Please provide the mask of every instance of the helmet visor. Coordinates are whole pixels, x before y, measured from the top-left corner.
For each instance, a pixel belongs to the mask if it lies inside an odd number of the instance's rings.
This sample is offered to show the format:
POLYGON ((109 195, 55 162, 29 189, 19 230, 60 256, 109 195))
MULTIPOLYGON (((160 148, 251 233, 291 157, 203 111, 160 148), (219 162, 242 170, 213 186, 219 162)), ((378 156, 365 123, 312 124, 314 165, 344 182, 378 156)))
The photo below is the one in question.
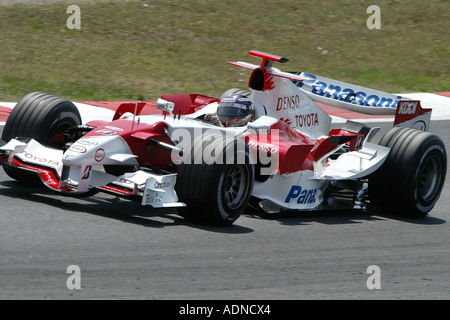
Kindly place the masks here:
POLYGON ((241 117, 243 116, 233 117, 219 117, 219 118, 221 122, 224 127, 235 127, 244 126, 252 119, 253 115, 254 114, 249 113, 247 116, 241 117))
POLYGON ((220 103, 217 110, 217 115, 220 117, 244 117, 250 114, 251 111, 249 107, 241 104, 232 104, 232 105, 228 103, 220 103))

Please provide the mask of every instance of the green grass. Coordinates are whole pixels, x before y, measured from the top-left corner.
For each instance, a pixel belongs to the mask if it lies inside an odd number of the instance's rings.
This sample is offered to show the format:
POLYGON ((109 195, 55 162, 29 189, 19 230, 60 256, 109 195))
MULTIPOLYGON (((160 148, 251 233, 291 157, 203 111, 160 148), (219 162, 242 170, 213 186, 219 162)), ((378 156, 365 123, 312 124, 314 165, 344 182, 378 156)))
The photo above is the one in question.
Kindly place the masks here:
POLYGON ((81 10, 81 30, 66 29, 66 4, 30 6, 19 5, 0 7, 0 101, 15 101, 31 91, 41 91, 75 100, 155 99, 164 93, 198 93, 215 96, 232 87, 246 88, 249 71, 227 65, 226 61, 246 61, 260 64, 259 60, 248 55, 248 50, 255 49, 288 57, 291 61, 279 67, 286 71, 304 71, 389 92, 433 92, 450 90, 450 2, 445 0, 374 1, 347 0, 276 0, 222 0, 216 1, 196 0, 131 0, 125 1, 77 2, 81 10), (371 3, 381 7, 381 30, 369 30, 366 26, 367 8, 371 3))

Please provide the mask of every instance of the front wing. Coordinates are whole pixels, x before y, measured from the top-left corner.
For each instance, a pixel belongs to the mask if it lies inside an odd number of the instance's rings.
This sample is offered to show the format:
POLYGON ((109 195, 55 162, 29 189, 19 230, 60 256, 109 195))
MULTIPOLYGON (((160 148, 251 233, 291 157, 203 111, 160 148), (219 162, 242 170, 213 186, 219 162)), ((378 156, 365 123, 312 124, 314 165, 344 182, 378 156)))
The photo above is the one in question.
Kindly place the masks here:
POLYGON ((89 195, 101 191, 132 199, 139 198, 142 205, 149 205, 156 208, 167 207, 184 207, 184 203, 179 202, 175 190, 176 174, 158 174, 141 170, 134 172, 126 173, 119 177, 104 172, 103 168, 96 168, 90 165, 79 167, 71 167, 70 174, 66 181, 62 181, 64 167, 62 163, 63 151, 45 147, 33 139, 26 143, 14 139, 0 149, 0 161, 7 173, 20 180, 33 180, 37 178, 43 185, 52 190, 63 194, 75 196, 89 195), (79 188, 88 191, 78 192, 79 188))

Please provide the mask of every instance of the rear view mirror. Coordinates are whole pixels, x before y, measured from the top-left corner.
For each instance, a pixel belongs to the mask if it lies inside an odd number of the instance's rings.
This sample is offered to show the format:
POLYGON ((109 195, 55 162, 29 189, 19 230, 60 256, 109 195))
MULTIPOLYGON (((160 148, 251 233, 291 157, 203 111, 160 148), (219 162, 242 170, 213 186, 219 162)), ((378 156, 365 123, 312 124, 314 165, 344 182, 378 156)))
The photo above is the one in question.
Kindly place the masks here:
POLYGON ((169 112, 170 116, 171 114, 172 116, 175 105, 174 103, 160 98, 160 99, 157 100, 157 108, 165 112, 169 112))

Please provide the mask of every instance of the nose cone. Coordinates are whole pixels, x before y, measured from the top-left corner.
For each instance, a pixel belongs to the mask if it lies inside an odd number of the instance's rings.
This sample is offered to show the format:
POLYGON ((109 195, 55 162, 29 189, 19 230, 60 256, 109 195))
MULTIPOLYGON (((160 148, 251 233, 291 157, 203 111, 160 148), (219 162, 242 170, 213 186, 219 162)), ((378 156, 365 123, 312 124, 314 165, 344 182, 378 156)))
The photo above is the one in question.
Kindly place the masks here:
POLYGON ((96 136, 78 139, 64 154, 63 157, 63 164, 69 166, 94 165, 117 164, 117 162, 108 158, 109 156, 120 153, 121 154, 130 154, 131 151, 126 142, 119 136, 108 136, 104 137, 96 136))
MULTIPOLYGON (((99 146, 100 142, 95 139, 89 138, 91 139, 81 139, 77 141, 67 150, 65 152, 63 156, 63 164, 69 166, 80 166, 83 164, 89 164, 93 162, 94 158, 94 154, 100 148, 99 146)), ((98 157, 99 161, 103 160, 98 157)))

